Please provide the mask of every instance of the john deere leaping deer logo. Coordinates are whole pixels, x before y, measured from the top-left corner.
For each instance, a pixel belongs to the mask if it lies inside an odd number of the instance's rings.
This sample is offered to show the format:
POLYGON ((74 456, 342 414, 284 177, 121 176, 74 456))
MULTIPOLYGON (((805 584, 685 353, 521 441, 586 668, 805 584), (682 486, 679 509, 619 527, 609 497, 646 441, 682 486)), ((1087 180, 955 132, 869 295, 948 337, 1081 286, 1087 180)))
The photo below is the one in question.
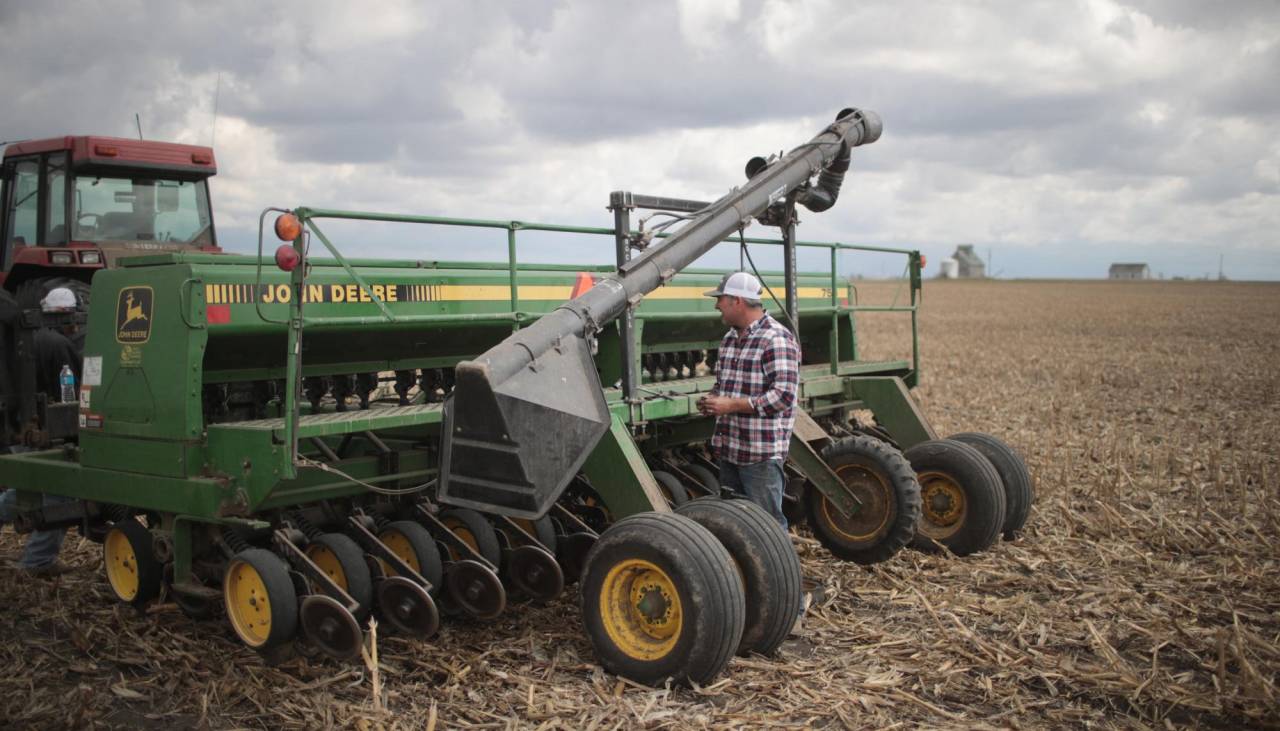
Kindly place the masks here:
POLYGON ((117 311, 117 341, 126 344, 138 344, 148 342, 150 333, 153 298, 153 291, 151 287, 130 287, 120 290, 117 311))

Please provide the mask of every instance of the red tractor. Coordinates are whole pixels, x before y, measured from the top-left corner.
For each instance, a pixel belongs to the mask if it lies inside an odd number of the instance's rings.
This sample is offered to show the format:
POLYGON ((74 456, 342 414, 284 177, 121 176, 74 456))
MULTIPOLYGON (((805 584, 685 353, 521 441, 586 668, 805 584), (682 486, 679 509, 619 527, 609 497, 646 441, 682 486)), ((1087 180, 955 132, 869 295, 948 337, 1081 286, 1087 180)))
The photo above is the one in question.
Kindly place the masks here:
POLYGON ((3 245, 0 249, 0 281, 23 308, 37 307, 44 294, 54 286, 70 286, 85 303, 90 279, 98 269, 112 266, 119 258, 161 251, 187 250, 218 251, 207 181, 216 171, 214 154, 208 147, 94 136, 68 136, 14 143, 5 148, 3 162, 3 245))
POLYGON ((58 397, 37 388, 35 334, 43 326, 71 332, 78 323, 81 331, 71 337, 82 340, 89 299, 89 283, 96 271, 113 266, 123 257, 168 251, 193 250, 218 252, 207 180, 217 172, 213 152, 209 147, 95 136, 68 136, 11 143, 4 150, 0 196, 0 231, 4 237, 0 246, 0 316, 0 449, 19 442, 40 447, 75 435, 77 404, 58 402, 58 397), (77 313, 41 313, 40 301, 54 287, 65 287, 76 293, 77 313))

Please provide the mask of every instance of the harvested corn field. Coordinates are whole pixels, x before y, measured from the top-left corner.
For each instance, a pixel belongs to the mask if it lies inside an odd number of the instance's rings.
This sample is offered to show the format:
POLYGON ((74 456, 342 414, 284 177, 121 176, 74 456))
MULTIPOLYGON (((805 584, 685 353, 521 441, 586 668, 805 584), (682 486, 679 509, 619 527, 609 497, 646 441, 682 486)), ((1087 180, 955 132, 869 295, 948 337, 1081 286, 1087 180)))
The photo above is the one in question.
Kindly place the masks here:
MULTIPOLYGON (((904 551, 871 570, 837 560, 804 535, 796 539, 813 598, 802 626, 775 657, 737 657, 713 684, 695 689, 652 689, 608 676, 596 665, 571 591, 548 606, 516 608, 492 623, 448 621, 430 643, 378 636, 375 662, 341 664, 325 659, 286 658, 271 668, 236 639, 222 618, 193 623, 171 602, 152 606, 144 616, 114 601, 104 578, 99 546, 70 535, 63 556, 77 570, 56 580, 33 580, 9 568, 0 575, 0 655, 8 670, 0 681, 0 726, 19 728, 645 728, 874 727, 1027 728, 1280 727, 1280 529, 1280 439, 1280 286, 1230 283, 927 282, 921 324, 924 382, 914 393, 940 435, 973 430, 995 433, 1022 451, 1035 479, 1037 499, 1023 536, 963 559, 904 551)), ((901 316, 882 315, 858 323, 863 358, 899 357, 905 330, 901 316)), ((0 557, 16 559, 22 542, 7 528, 0 537, 0 557)), ((863 302, 892 298, 893 286, 860 286, 863 302)))

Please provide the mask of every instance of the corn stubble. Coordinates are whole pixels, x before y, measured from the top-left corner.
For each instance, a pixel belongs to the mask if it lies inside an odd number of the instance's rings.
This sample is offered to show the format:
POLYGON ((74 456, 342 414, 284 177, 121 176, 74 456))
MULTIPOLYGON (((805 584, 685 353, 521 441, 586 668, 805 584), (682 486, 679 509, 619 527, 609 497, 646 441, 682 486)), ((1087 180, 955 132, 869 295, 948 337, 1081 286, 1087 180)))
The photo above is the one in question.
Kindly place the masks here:
MULTIPOLYGON (((194 623, 168 602, 142 616, 111 601, 96 546, 71 535, 63 556, 79 570, 50 583, 0 569, 0 663, 0 726, 134 728, 670 728, 853 727, 1046 728, 1263 727, 1280 725, 1280 491, 1280 286, 1236 283, 929 282, 921 320, 924 383, 915 393, 940 434, 986 430, 1022 451, 1036 482, 1037 498, 1023 536, 964 559, 906 551, 869 570, 834 559, 803 533, 797 540, 805 574, 820 586, 802 628, 775 657, 737 657, 714 685, 688 690, 651 689, 609 676, 596 666, 571 593, 546 607, 521 607, 492 623, 448 622, 431 643, 381 633, 364 664, 292 658, 270 667, 236 641, 222 620, 194 623)), ((902 357, 909 330, 905 318, 886 314, 859 320, 865 358, 902 357)), ((859 285, 861 302, 892 301, 895 285, 865 282, 859 285)), ((16 559, 22 542, 7 530, 0 537, 0 556, 16 559)))

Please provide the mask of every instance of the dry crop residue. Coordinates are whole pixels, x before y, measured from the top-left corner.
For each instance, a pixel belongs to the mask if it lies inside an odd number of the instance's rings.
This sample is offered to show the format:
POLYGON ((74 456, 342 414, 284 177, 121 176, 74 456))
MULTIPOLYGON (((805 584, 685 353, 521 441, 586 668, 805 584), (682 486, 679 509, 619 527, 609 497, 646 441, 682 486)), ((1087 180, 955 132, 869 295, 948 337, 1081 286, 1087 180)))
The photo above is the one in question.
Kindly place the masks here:
MULTIPOLYGON (((379 639, 381 698, 375 704, 364 666, 292 659, 272 668, 236 642, 222 620, 194 622, 166 603, 143 616, 110 601, 97 546, 70 536, 63 556, 79 569, 57 581, 37 581, 0 569, 0 727, 236 728, 669 728, 854 727, 1035 728, 1274 727, 1280 724, 1280 499, 1275 488, 1280 474, 1280 286, 1239 283, 927 282, 921 320, 924 381, 916 396, 940 433, 988 430, 1024 451, 1039 493, 1024 536, 962 560, 907 551, 870 571, 834 560, 808 538, 798 538, 805 574, 822 585, 817 604, 777 658, 737 658, 716 684, 700 689, 648 689, 607 676, 595 666, 571 595, 543 608, 518 607, 491 624, 449 621, 434 642, 379 639)), ((900 356, 906 318, 881 314, 860 321, 867 357, 900 356)), ((894 286, 863 282, 861 301, 891 301, 894 286)), ((0 557, 15 559, 22 543, 7 529, 0 537, 0 557)))

